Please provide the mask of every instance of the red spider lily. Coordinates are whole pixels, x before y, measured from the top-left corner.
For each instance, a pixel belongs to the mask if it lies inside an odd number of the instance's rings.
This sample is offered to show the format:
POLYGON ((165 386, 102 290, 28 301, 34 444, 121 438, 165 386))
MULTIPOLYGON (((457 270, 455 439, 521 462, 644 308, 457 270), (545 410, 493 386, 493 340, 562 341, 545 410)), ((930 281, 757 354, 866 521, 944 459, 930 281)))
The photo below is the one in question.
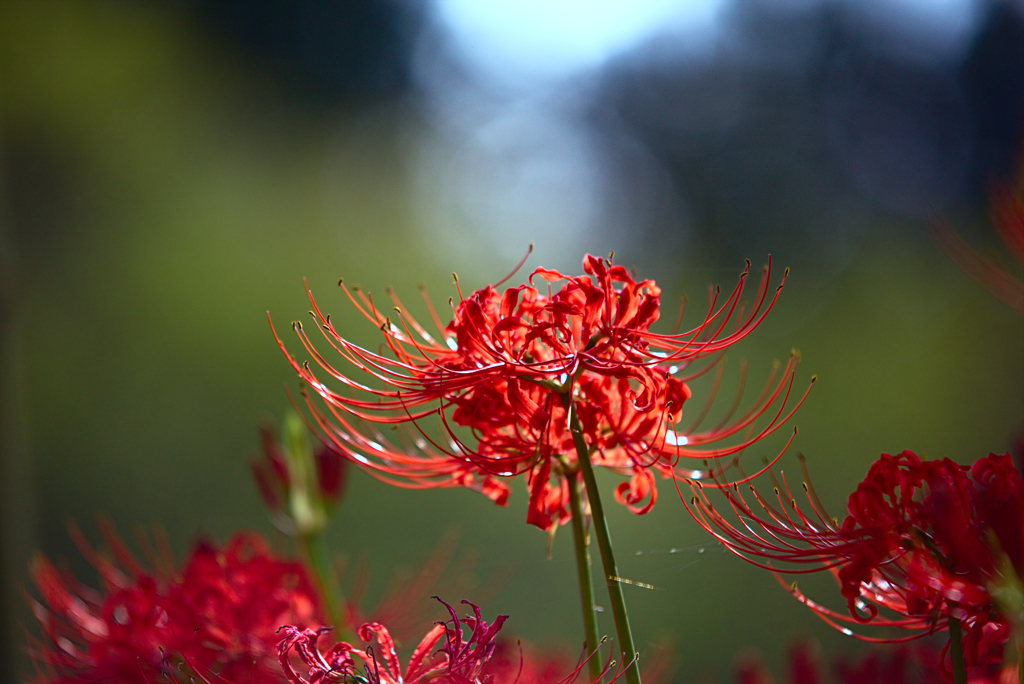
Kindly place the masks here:
POLYGON ((364 641, 377 640, 383 663, 379 663, 371 646, 361 650, 343 642, 335 645, 325 654, 320 653, 315 641, 328 629, 310 630, 287 625, 280 628, 284 635, 278 646, 280 664, 288 681, 294 684, 315 684, 326 681, 350 681, 357 676, 373 684, 408 684, 442 678, 455 684, 478 682, 483 667, 495 650, 495 638, 508 616, 499 616, 490 624, 484 621, 477 606, 465 601, 473 609, 474 615, 461 621, 449 604, 442 602, 452 616, 451 621, 436 623, 415 649, 403 672, 392 638, 386 627, 378 622, 367 623, 359 628, 358 634, 364 641), (309 669, 309 679, 303 679, 293 668, 290 657, 293 648, 309 669), (430 652, 443 637, 443 643, 436 652, 430 652), (362 672, 357 671, 356 659, 361 660, 362 672))
MULTIPOLYGON (((201 541, 179 571, 166 549, 147 570, 108 527, 103 532, 113 557, 97 552, 74 530, 76 542, 101 575, 101 591, 83 586, 42 557, 33 562, 32 575, 43 601, 32 603, 44 637, 29 649, 44 672, 38 681, 50 684, 82 684, 93 682, 177 681, 173 671, 184 668, 179 678, 240 684, 281 683, 276 630, 284 623, 300 629, 325 623, 327 616, 304 564, 276 557, 263 539, 252 533, 237 534, 222 548, 201 541)), ((463 575, 444 571, 452 554, 452 543, 443 544, 415 577, 392 585, 378 608, 368 613, 375 619, 387 620, 402 638, 415 634, 427 612, 422 599, 442 575, 458 583, 463 575)), ((363 591, 358 586, 349 596, 348 629, 354 631, 367 617, 355 608, 363 591)))
MULTIPOLYGON (((929 644, 896 644, 884 651, 877 649, 855 658, 840 656, 827 661, 809 644, 801 642, 788 649, 788 678, 782 681, 788 684, 850 684, 933 684, 942 676, 939 666, 939 649, 929 644), (826 675, 830 670, 832 677, 826 675)), ((970 674, 967 684, 1010 684, 1016 681, 1016 673, 1013 667, 990 666, 976 667, 970 674)), ((758 658, 746 660, 736 671, 736 684, 776 684, 767 669, 758 658)))
MULTIPOLYGON (((588 658, 582 658, 568 674, 559 678, 547 662, 541 664, 523 659, 521 650, 518 661, 508 657, 506 648, 499 648, 496 638, 508 616, 500 615, 491 624, 483 620, 478 606, 467 601, 461 602, 471 607, 473 615, 460 619, 449 604, 439 599, 451 616, 450 620, 436 623, 415 648, 403 670, 387 627, 379 623, 367 623, 357 631, 363 641, 376 640, 380 650, 379 659, 372 646, 359 649, 345 642, 337 643, 325 652, 320 651, 316 641, 330 629, 300 629, 291 625, 280 627, 283 635, 278 647, 281 668, 290 684, 322 684, 328 682, 364 682, 368 684, 414 684, 434 681, 455 684, 569 684, 576 681, 588 658), (307 676, 303 677, 294 667, 293 654, 307 666, 307 676)), ((609 675, 609 684, 619 679, 625 669, 609 660, 604 666, 599 681, 609 675)))
POLYGON ((258 490, 271 516, 271 520, 278 529, 291 536, 316 533, 326 527, 329 511, 338 503, 346 483, 348 461, 327 445, 319 444, 315 451, 309 447, 306 430, 298 417, 291 413, 285 420, 285 430, 288 438, 283 444, 278 441, 275 431, 270 425, 260 425, 260 434, 262 451, 261 458, 252 462, 251 467, 258 490))
POLYGON ((44 642, 35 649, 34 657, 50 672, 43 680, 50 683, 129 682, 161 679, 172 661, 192 665, 196 673, 213 670, 229 682, 279 682, 274 660, 277 627, 283 622, 307 624, 321 620, 317 595, 301 564, 273 557, 260 537, 240 533, 219 549, 205 542, 197 545, 181 572, 173 571, 173 562, 165 557, 158 565, 162 571, 147 572, 113 534, 106 534, 116 560, 108 560, 79 539, 84 554, 99 570, 104 586, 102 592, 89 589, 62 574, 47 559, 37 558, 32 567, 33 579, 46 604, 33 606, 44 633, 44 642))
POLYGON ((290 363, 324 403, 305 398, 320 438, 377 478, 407 488, 470 486, 502 505, 509 493, 501 478, 526 472, 530 487, 529 522, 544 528, 569 519, 563 480, 579 468, 569 423, 578 418, 592 462, 632 478, 617 489, 617 498, 637 514, 649 511, 657 496, 649 468, 664 476, 704 477, 721 474, 730 463, 710 471, 679 468, 680 459, 736 458, 747 446, 780 428, 796 409, 786 410, 798 357, 794 353, 781 373, 773 372, 753 407, 736 416, 740 396, 716 426, 701 428, 721 382, 721 358, 727 348, 750 334, 773 306, 783 285, 769 298, 770 267, 766 267, 751 307, 741 301, 748 270, 723 303, 714 289, 702 324, 686 333, 660 334, 650 330, 659 317, 660 290, 652 280, 636 281, 622 266, 588 255, 583 261, 584 276, 569 276, 539 267, 524 284, 499 292, 494 284, 460 298, 446 327, 427 301, 437 336, 411 317, 392 292, 398 323, 377 309, 369 295, 342 287, 356 309, 382 331, 387 351, 375 352, 356 345, 341 335, 309 294, 314 319, 323 337, 344 361, 382 388, 374 388, 355 380, 320 353, 299 323, 292 324, 313 364, 297 361, 274 334, 290 363), (691 391, 687 383, 717 365, 719 369, 705 406, 686 427, 678 425, 691 391), (377 425, 407 425, 397 439, 386 439, 377 425), (440 420, 440 439, 423 424, 429 418, 440 420), (335 392, 319 379, 322 373, 344 389, 335 392), (754 425, 765 414, 767 425, 754 425))
MULTIPOLYGON (((938 242, 963 271, 992 294, 1005 302, 1020 314, 1024 315, 1024 284, 1019 277, 1014 275, 1002 264, 982 255, 965 241, 946 222, 940 222, 935 231, 938 242)), ((999 237, 1019 264, 1024 265, 1024 166, 1015 189, 1001 184, 996 185, 992 193, 992 219, 999 237)))
POLYGON ((696 520, 735 554, 756 565, 783 573, 804 573, 827 569, 837 578, 850 615, 835 612, 807 598, 793 584, 791 593, 835 628, 853 634, 845 625, 860 624, 886 625, 912 631, 912 636, 897 638, 863 638, 870 641, 901 641, 948 629, 953 618, 962 626, 966 667, 1002 661, 1004 647, 1021 626, 1020 606, 1007 605, 998 598, 1003 595, 1019 596, 1024 557, 1024 486, 1008 455, 983 457, 970 468, 948 461, 923 461, 907 450, 896 456, 883 454, 848 500, 849 514, 842 524, 828 518, 812 489, 805 485, 813 514, 807 515, 798 508, 786 482, 775 486, 774 503, 751 487, 752 505, 734 488, 724 492, 741 525, 735 526, 716 510, 698 483, 692 483, 693 496, 687 508, 696 520), (894 617, 878 614, 881 607, 894 617), (773 562, 790 564, 778 568, 773 562))

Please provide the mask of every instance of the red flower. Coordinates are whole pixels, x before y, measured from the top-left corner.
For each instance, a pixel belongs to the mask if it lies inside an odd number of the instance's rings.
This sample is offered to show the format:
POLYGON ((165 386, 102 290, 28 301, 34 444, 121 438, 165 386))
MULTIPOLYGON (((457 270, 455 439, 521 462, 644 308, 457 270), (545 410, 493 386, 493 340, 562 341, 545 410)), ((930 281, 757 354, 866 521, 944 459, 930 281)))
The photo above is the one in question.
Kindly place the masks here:
MULTIPOLYGON (((972 247, 945 222, 939 222, 935 232, 938 242, 962 270, 996 297, 1002 300, 1019 313, 1024 315, 1024 283, 1000 262, 984 256, 972 247)), ((992 194, 992 220, 999 236, 1018 264, 1024 265, 1024 165, 1015 188, 1000 184, 995 185, 992 194)))
MULTIPOLYGON (((81 549, 100 572, 105 589, 100 593, 86 588, 59 572, 48 560, 39 557, 32 566, 32 576, 47 605, 35 604, 35 612, 44 632, 44 641, 33 655, 52 672, 44 681, 55 683, 120 682, 157 681, 178 663, 186 663, 200 677, 212 670, 223 680, 235 682, 277 682, 275 629, 283 622, 306 624, 320 620, 317 596, 301 564, 274 558, 261 538, 251 534, 236 534, 222 550, 200 542, 179 574, 167 567, 161 572, 147 572, 112 534, 106 535, 117 561, 109 561, 82 542, 81 549)), ((160 565, 169 566, 173 563, 165 558, 160 565)))
POLYGON ((299 362, 277 341, 295 369, 324 404, 306 400, 321 439, 380 480, 413 488, 469 486, 503 505, 509 493, 501 478, 525 472, 530 484, 529 522, 544 527, 569 519, 562 482, 578 469, 568 410, 578 419, 593 462, 632 478, 617 490, 617 498, 637 514, 649 511, 657 496, 649 468, 664 476, 707 477, 710 471, 678 468, 680 459, 736 458, 748 445, 778 429, 796 410, 785 411, 797 359, 794 354, 779 377, 774 372, 755 405, 736 418, 736 406, 712 428, 700 429, 718 387, 717 378, 705 405, 687 427, 677 426, 691 392, 687 382, 716 366, 725 349, 753 331, 774 304, 782 285, 768 298, 770 269, 766 266, 752 309, 740 302, 748 271, 723 304, 713 290, 703 323, 686 333, 662 334, 650 330, 659 317, 660 290, 651 279, 637 282, 622 266, 588 255, 580 277, 537 268, 525 284, 500 292, 492 285, 460 298, 446 327, 430 306, 429 310, 439 334, 433 335, 411 317, 391 291, 399 323, 377 310, 370 297, 358 290, 344 290, 359 311, 383 331, 388 353, 369 351, 350 342, 339 333, 310 296, 315 322, 326 340, 348 365, 369 376, 372 388, 335 367, 313 345, 300 324, 292 324, 315 364, 299 362), (410 426, 407 442, 384 439, 377 424, 410 426), (436 416, 444 429, 438 438, 423 421, 436 416), (335 391, 319 379, 323 373, 345 390, 335 391), (755 421, 775 406, 764 426, 756 428, 755 421))
POLYGON ((447 603, 441 602, 453 617, 450 621, 436 623, 415 649, 403 672, 392 638, 386 627, 378 622, 364 624, 357 632, 364 641, 377 640, 380 650, 380 661, 371 646, 361 650, 343 642, 336 644, 325 654, 321 654, 316 644, 318 638, 326 629, 313 630, 287 625, 280 628, 284 635, 278 646, 280 664, 288 681, 294 684, 315 684, 326 681, 350 681, 357 675, 373 684, 408 684, 440 678, 444 681, 469 684, 479 682, 481 671, 495 650, 495 638, 508 616, 499 616, 490 624, 484 621, 477 606, 466 601, 472 608, 474 615, 461 620, 447 603), (308 679, 302 678, 294 669, 291 662, 292 649, 308 667, 308 679), (440 646, 435 652, 434 647, 440 642, 440 646))
POLYGON ((337 503, 343 491, 347 476, 348 461, 327 445, 318 443, 315 450, 309 446, 308 432, 301 419, 293 412, 286 415, 284 423, 285 440, 280 443, 272 426, 260 425, 261 458, 252 462, 251 467, 258 490, 266 505, 275 526, 289 536, 303 536, 317 533, 326 527, 330 511, 337 503))
MULTIPOLYGON (((326 622, 326 615, 304 565, 274 556, 263 539, 252 533, 237 534, 222 548, 201 541, 179 572, 167 552, 147 571, 128 551, 112 531, 103 530, 115 561, 93 550, 76 530, 76 543, 100 573, 103 585, 100 591, 80 585, 42 557, 33 562, 32 575, 43 601, 32 604, 43 631, 43 641, 32 646, 32 653, 45 671, 41 681, 50 684, 83 684, 92 682, 187 681, 191 675, 203 680, 238 684, 281 683, 277 629, 287 623, 299 630, 326 622)), ((464 580, 459 571, 445 573, 452 553, 452 543, 443 544, 412 579, 394 583, 376 610, 370 612, 371 619, 387 620, 401 638, 416 634, 426 611, 424 598, 441 575, 448 574, 446 585, 464 580)), ((368 618, 357 607, 366 578, 357 576, 346 615, 352 623, 343 626, 353 631, 368 618)))
MULTIPOLYGON (((344 642, 337 643, 324 653, 316 643, 329 629, 301 629, 291 625, 281 627, 282 638, 278 645, 279 661, 286 678, 292 684, 322 684, 326 682, 350 682, 365 681, 369 684, 414 684, 438 681, 455 684, 570 684, 576 681, 589 658, 581 658, 567 674, 562 675, 564 665, 556 661, 524 658, 521 649, 517 658, 511 657, 507 646, 498 645, 496 638, 508 616, 500 615, 491 624, 483 620, 478 606, 466 601, 461 602, 472 608, 473 614, 460 619, 449 604, 439 599, 451 616, 450 620, 435 623, 415 648, 403 670, 388 629, 380 623, 367 623, 358 629, 359 637, 365 641, 377 640, 379 652, 369 645, 361 649, 344 642), (295 669, 294 655, 308 668, 305 677, 295 669)), ((618 681, 625 669, 608 660, 597 682, 608 676, 608 684, 618 681)))
MULTIPOLYGON (((874 684, 931 684, 939 680, 942 674, 938 665, 939 651, 930 644, 897 644, 884 651, 877 648, 856 658, 841 656, 827 661, 809 644, 801 642, 788 649, 788 679, 780 680, 789 684, 863 684, 867 682, 874 684), (826 670, 833 672, 831 679, 825 675, 826 670)), ((970 674, 967 684, 1010 684, 1016 681, 1016 668, 976 667, 970 674)), ((756 657, 743 663, 736 671, 736 684, 773 684, 774 680, 762 662, 756 657)))
POLYGON ((787 484, 774 488, 777 507, 750 487, 759 515, 736 490, 726 491, 727 500, 744 525, 736 528, 717 512, 697 484, 688 509, 697 521, 732 551, 755 565, 786 573, 801 573, 827 569, 837 578, 850 615, 834 612, 804 596, 793 584, 791 592, 833 626, 850 635, 849 624, 878 624, 912 630, 913 636, 873 641, 900 641, 947 629, 951 618, 958 620, 964 631, 963 643, 966 667, 1000 661, 1015 624, 1019 630, 1019 607, 1001 605, 998 597, 1008 588, 1020 592, 1024 527, 1024 486, 1008 455, 983 457, 971 469, 948 460, 923 461, 907 450, 897 456, 883 454, 848 500, 849 514, 841 525, 827 517, 812 490, 807 489, 813 515, 805 515, 796 505, 787 484), (770 561, 793 564, 775 568, 770 561), (894 615, 880 616, 879 607, 894 615))

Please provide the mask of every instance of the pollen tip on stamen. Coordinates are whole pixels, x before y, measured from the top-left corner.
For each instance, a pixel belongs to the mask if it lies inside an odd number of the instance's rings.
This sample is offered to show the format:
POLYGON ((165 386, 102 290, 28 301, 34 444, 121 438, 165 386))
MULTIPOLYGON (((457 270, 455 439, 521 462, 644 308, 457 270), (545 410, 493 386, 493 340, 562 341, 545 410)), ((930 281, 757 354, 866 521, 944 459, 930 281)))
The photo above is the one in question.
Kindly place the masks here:
POLYGON ((417 283, 417 289, 422 292, 426 290, 426 286, 424 282, 422 281, 421 281, 417 283))
POLYGON ((331 315, 329 314, 326 315, 325 321, 326 325, 330 326, 331 322, 331 315))
POLYGON ((458 277, 457 273, 453 272, 452 274, 453 280, 454 278, 455 283, 458 283, 458 277))
POLYGON ((812 384, 815 383, 818 377, 817 375, 813 375, 810 381, 812 384))
MULTIPOLYGON (((788 276, 790 272, 790 268, 787 266, 784 270, 784 278, 788 276)), ((779 285, 780 289, 781 289, 782 285, 779 285)))
POLYGON ((311 316, 311 317, 316 318, 316 315, 314 311, 310 310, 306 312, 311 316))
POLYGON ((338 283, 337 283, 339 287, 342 286, 343 286, 344 279, 343 278, 339 278, 338 283))
POLYGON ((392 287, 393 286, 387 285, 385 287, 385 293, 389 295, 389 296, 393 294, 394 291, 392 287))
POLYGON ((807 482, 802 482, 802 486, 805 492, 809 492, 809 487, 807 482))
POLYGON ((780 493, 780 491, 778 487, 774 487, 773 489, 774 493, 778 496, 780 493))
POLYGON ((293 330, 298 331, 302 330, 302 325, 300 321, 293 321, 292 324, 293 330))

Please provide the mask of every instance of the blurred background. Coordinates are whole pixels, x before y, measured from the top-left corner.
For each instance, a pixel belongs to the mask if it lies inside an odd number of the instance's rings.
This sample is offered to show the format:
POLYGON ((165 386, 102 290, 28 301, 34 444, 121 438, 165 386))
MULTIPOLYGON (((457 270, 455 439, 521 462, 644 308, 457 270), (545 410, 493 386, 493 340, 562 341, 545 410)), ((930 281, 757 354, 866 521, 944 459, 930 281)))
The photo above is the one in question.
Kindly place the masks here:
MULTIPOLYGON (((958 270, 929 233, 940 217, 983 253, 1006 258, 988 218, 990 185, 1017 172, 1024 129, 1024 11, 1020 0, 646 0, 630 3, 440 0, 93 2, 8 2, 0 4, 0 450, 3 652, 6 675, 32 672, 22 647, 34 627, 24 597, 30 556, 38 549, 93 584, 96 576, 71 543, 65 525, 74 520, 95 541, 95 514, 106 514, 124 535, 162 525, 180 558, 199 534, 221 540, 237 529, 272 530, 249 474, 260 419, 282 417, 294 378, 268 331, 266 309, 281 328, 306 315, 305 276, 323 311, 356 342, 376 346, 380 333, 354 313, 335 285, 340 276, 380 295, 388 284, 410 302, 422 280, 439 305, 453 295, 452 270, 470 291, 502 277, 533 242, 536 248, 520 276, 540 265, 578 274, 583 253, 607 254, 663 287, 668 326, 681 292, 700 303, 711 281, 730 289, 747 258, 793 269, 776 310, 729 358, 748 358, 752 387, 795 346, 802 352, 796 386, 820 378, 795 421, 801 431, 782 468, 795 470, 795 451, 806 453, 816 488, 834 516, 878 453, 904 450, 965 462, 1008 449, 1024 423, 1024 328, 1020 317, 958 270)), ((611 524, 623 576, 655 588, 627 587, 627 598, 643 653, 672 652, 679 682, 730 682, 736 659, 755 648, 780 673, 786 645, 801 635, 819 641, 826 653, 860 652, 864 645, 832 632, 762 572, 727 555, 696 527, 666 484, 655 510, 640 518, 611 503, 611 524)), ((450 531, 479 554, 478 579, 513 573, 502 589, 485 597, 484 614, 512 613, 507 628, 537 646, 581 643, 569 529, 557 535, 548 561, 544 534, 524 524, 526 493, 517 481, 508 511, 469 491, 400 492, 354 472, 329 534, 334 551, 367 561, 378 577, 370 596, 382 593, 393 567, 415 568, 450 531)), ((837 591, 824 580, 816 596, 841 609, 837 591)), ((758 446, 751 462, 782 447, 778 440, 758 446)), ((448 600, 480 599, 472 587, 448 600)))

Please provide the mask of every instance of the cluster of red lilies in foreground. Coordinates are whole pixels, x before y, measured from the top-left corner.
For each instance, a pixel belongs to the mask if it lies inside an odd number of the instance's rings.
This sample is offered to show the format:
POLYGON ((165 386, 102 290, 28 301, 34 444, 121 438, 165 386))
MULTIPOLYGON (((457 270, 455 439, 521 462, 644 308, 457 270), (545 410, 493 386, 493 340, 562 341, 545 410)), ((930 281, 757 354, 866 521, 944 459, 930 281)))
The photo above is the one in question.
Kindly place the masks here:
MULTIPOLYGON (((744 372, 728 410, 707 423, 721 383, 725 350, 751 333, 774 306, 786 277, 773 287, 769 265, 748 304, 744 298, 750 263, 729 295, 711 288, 699 325, 680 333, 681 310, 673 332, 655 332, 661 293, 654 281, 638 279, 610 259, 586 256, 580 277, 538 267, 522 285, 499 290, 502 281, 455 300, 447 324, 424 297, 433 332, 414 318, 391 291, 386 312, 365 292, 341 285, 349 300, 384 336, 378 352, 356 345, 339 332, 310 295, 314 323, 326 344, 315 345, 301 324, 292 324, 308 360, 293 356, 275 330, 278 344, 303 382, 305 417, 287 424, 284 444, 264 432, 264 456, 253 469, 276 526, 296 541, 301 560, 281 559, 257 535, 239 534, 222 547, 200 542, 182 567, 157 552, 146 565, 135 559, 113 533, 105 534, 112 556, 79 544, 102 578, 102 590, 87 589, 41 558, 33 566, 43 638, 29 646, 40 667, 40 683, 181 681, 312 684, 331 682, 494 684, 641 681, 642 652, 634 645, 594 466, 622 476, 612 496, 638 515, 655 505, 658 479, 670 479, 695 521, 735 554, 776 574, 827 571, 834 574, 847 611, 829 609, 790 585, 790 592, 832 626, 870 641, 901 642, 944 631, 949 637, 940 652, 913 651, 918 670, 904 668, 908 651, 836 667, 838 680, 907 683, 938 672, 953 682, 1020 682, 1024 640, 1024 489, 1019 462, 993 453, 966 467, 947 460, 923 460, 910 451, 880 457, 851 496, 843 522, 830 517, 807 482, 805 507, 771 471, 790 443, 750 475, 738 463, 747 447, 784 427, 811 389, 793 391, 798 355, 772 371, 754 401, 743 405, 744 372), (514 477, 524 477, 529 498, 527 522, 549 532, 572 523, 585 643, 579 658, 566 659, 511 646, 498 638, 508 615, 486 621, 472 602, 466 615, 440 600, 449 617, 423 629, 423 609, 440 573, 433 562, 375 612, 363 613, 356 598, 345 599, 322 534, 343 487, 346 462, 401 488, 467 487, 504 506, 514 477), (614 649, 597 633, 589 541, 596 540, 615 629, 614 649), (710 389, 695 408, 691 380, 710 372, 710 389), (394 640, 421 639, 401 666, 394 640), (753 481, 772 480, 773 494, 760 493, 753 481), (302 439, 307 427, 321 444, 314 450, 302 439), (873 637, 862 629, 891 629, 873 637)), ((973 274, 1016 307, 1021 285, 946 232, 942 239, 973 274)), ((1024 253, 1024 204, 1016 192, 999 194, 1000 231, 1015 254, 1024 253)), ((820 671, 799 651, 793 660, 793 684, 820 684, 820 671)), ((754 664, 739 671, 741 683, 760 684, 771 681, 764 669, 754 664)), ((644 675, 651 682, 659 668, 647 666, 644 675)))

